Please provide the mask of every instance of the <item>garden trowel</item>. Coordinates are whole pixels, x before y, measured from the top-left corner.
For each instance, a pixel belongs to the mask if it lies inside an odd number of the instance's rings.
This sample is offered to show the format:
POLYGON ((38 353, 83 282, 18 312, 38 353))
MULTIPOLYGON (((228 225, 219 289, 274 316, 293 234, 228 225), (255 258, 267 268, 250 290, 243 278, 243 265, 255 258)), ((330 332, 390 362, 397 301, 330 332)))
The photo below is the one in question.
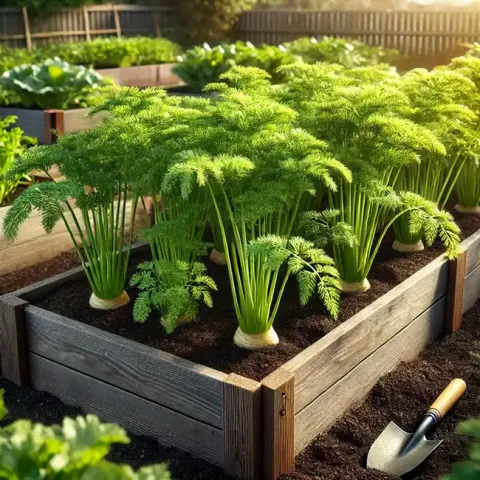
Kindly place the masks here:
POLYGON ((427 436, 433 432, 441 420, 461 397, 467 388, 464 381, 460 379, 454 379, 445 389, 426 412, 421 423, 413 434, 405 432, 393 422, 389 424, 376 440, 370 449, 367 459, 367 468, 374 469, 400 476, 405 474, 418 466, 441 444, 443 440, 427 440, 427 436))

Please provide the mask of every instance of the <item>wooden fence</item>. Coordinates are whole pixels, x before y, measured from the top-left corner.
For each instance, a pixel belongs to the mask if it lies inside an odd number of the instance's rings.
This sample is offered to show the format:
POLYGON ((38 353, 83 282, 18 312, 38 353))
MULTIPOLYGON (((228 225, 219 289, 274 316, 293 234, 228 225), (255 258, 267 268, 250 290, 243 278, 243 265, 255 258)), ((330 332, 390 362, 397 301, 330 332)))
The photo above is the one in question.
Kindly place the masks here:
POLYGON ((473 42, 480 39, 480 12, 399 11, 322 11, 310 10, 298 11, 290 9, 259 9, 244 14, 236 26, 236 34, 241 39, 257 43, 277 44, 303 36, 311 36, 328 35, 355 38, 370 44, 398 49, 409 56, 436 57, 458 51, 459 45, 473 42))
POLYGON ((0 43, 14 47, 25 47, 31 49, 46 43, 59 42, 92 40, 98 37, 115 36, 131 36, 135 35, 158 36, 167 32, 173 28, 175 21, 173 9, 167 6, 157 6, 153 7, 136 5, 116 5, 111 4, 90 6, 78 9, 66 9, 46 18, 34 16, 28 12, 27 8, 8 8, 0 9, 0 43))

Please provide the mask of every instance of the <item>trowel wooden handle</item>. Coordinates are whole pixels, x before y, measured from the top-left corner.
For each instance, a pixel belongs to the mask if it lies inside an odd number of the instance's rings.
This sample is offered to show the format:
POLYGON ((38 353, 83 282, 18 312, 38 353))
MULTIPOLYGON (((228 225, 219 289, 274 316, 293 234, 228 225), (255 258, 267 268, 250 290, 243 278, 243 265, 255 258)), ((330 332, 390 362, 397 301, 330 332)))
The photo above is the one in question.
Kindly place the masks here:
POLYGON ((467 386, 465 382, 461 379, 453 379, 450 383, 445 389, 439 396, 431 406, 428 412, 438 415, 438 420, 444 417, 461 397, 466 390, 467 386))

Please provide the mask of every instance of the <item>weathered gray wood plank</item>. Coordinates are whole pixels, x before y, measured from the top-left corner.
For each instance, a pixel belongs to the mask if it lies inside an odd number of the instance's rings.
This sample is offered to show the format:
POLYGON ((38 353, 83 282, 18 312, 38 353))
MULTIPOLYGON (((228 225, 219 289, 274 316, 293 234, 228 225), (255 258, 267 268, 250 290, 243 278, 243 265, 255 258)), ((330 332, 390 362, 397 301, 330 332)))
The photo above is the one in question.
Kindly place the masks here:
POLYGON ((35 306, 28 306, 25 312, 27 324, 28 344, 29 351, 83 373, 116 386, 218 428, 222 428, 222 401, 223 381, 228 375, 161 351, 53 313, 35 306))
POLYGON ((48 143, 46 133, 53 127, 45 124, 47 117, 43 110, 37 110, 5 107, 0 109, 0 116, 4 117, 9 115, 13 115, 17 116, 17 121, 13 126, 18 126, 23 130, 25 135, 38 138, 40 144, 48 143))
POLYGON ((101 112, 93 116, 88 116, 89 109, 85 108, 86 109, 81 109, 65 110, 63 114, 64 123, 63 124, 63 134, 68 134, 77 133, 91 128, 101 123, 106 118, 107 114, 106 112, 101 112))
POLYGON ((475 233, 462 242, 461 247, 467 251, 467 268, 466 266, 467 275, 480 264, 480 229, 475 233))
POLYGON ((375 351, 416 318, 446 293, 448 263, 442 258, 438 258, 415 274, 338 327, 281 367, 295 373, 295 410, 297 413, 351 370, 370 354, 375 351))
POLYGON ((445 301, 445 296, 372 354, 296 415, 295 420, 295 451, 297 455, 313 438, 324 432, 351 407, 359 403, 369 392, 377 382, 380 377, 395 369, 399 363, 413 359, 441 334, 444 327, 445 301))
POLYGON ((31 380, 34 389, 47 391, 58 397, 67 404, 81 407, 85 412, 97 414, 104 421, 118 423, 134 434, 151 436, 163 444, 178 447, 217 465, 223 465, 223 432, 219 429, 209 426, 108 384, 85 375, 34 354, 30 352, 29 357, 31 380))
POLYGON ((227 375, 223 384, 224 406, 223 414, 224 418, 224 470, 227 475, 244 480, 262 480, 262 392, 260 383, 235 374, 227 375))
POLYGON ((465 286, 463 304, 463 313, 464 313, 475 305, 476 301, 480 298, 480 265, 468 274, 465 280, 465 286))

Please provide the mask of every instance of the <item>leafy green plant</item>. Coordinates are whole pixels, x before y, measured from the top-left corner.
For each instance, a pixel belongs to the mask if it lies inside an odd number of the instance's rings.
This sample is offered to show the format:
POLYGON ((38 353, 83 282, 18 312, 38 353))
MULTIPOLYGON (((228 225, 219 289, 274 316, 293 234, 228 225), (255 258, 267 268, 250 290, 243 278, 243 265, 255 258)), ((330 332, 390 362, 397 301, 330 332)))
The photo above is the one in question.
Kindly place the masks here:
MULTIPOLYGON (((288 76, 288 82, 277 91, 280 96, 300 113, 299 124, 318 138, 327 142, 333 155, 352 171, 354 182, 350 183, 341 178, 337 179, 338 189, 327 190, 329 207, 340 214, 331 217, 329 227, 338 227, 338 223, 346 223, 356 237, 356 241, 334 242, 333 247, 335 262, 339 270, 342 286, 345 291, 360 291, 370 288, 366 279, 385 234, 393 222, 409 211, 415 211, 415 224, 411 223, 411 228, 415 231, 423 225, 428 229, 427 242, 431 243, 438 233, 447 248, 447 254, 450 258, 456 255, 459 239, 457 227, 448 213, 439 211, 434 205, 417 195, 407 192, 396 193, 392 188, 399 170, 405 166, 417 162, 421 153, 444 154, 444 147, 429 130, 408 119, 411 109, 408 98, 398 87, 398 79, 385 76, 374 68, 348 70, 336 65, 319 64, 315 65, 299 64, 282 68, 288 76), (386 217, 390 220, 383 226, 383 222, 386 217)), ((308 229, 311 233, 319 229, 318 220, 312 215, 308 229)), ((323 232, 316 241, 326 241, 323 232)))
POLYGON ((238 41, 231 44, 223 44, 212 47, 206 43, 201 46, 196 46, 186 51, 183 55, 179 56, 179 62, 175 69, 175 73, 195 91, 201 91, 209 83, 218 81, 219 77, 232 67, 237 65, 261 68, 277 79, 276 71, 279 66, 296 61, 296 57, 286 52, 284 48, 270 45, 255 46, 249 42, 238 41))
MULTIPOLYGON (((331 175, 343 176, 348 180, 350 172, 323 150, 324 144, 302 130, 294 127, 297 115, 293 110, 270 98, 272 87, 267 73, 258 69, 236 66, 221 77, 225 82, 207 87, 220 92, 219 101, 201 103, 202 115, 191 123, 188 138, 184 138, 184 149, 175 156, 176 161, 169 169, 164 180, 164 192, 179 191, 186 200, 197 187, 207 190, 213 207, 223 243, 235 310, 241 333, 250 335, 263 334, 269 331, 274 320, 283 290, 276 291, 280 271, 267 271, 263 255, 247 255, 250 242, 273 235, 287 239, 291 237, 302 200, 315 193, 316 183, 335 190, 336 184, 331 175)), ((335 316, 338 311, 338 298, 335 294, 336 286, 333 275, 331 281, 325 279, 321 297, 330 312, 335 316)))
POLYGON ((202 303, 211 308, 213 304, 211 290, 217 290, 215 282, 206 273, 206 268, 204 264, 197 262, 189 263, 181 261, 172 262, 164 261, 144 262, 138 266, 139 271, 132 276, 130 284, 142 290, 135 302, 133 313, 134 320, 138 322, 145 322, 154 310, 158 310, 161 314, 161 323, 167 333, 172 333, 179 323, 194 321, 199 313, 199 304, 202 303))
POLYGON ((305 63, 312 64, 319 62, 333 63, 337 63, 349 68, 385 64, 393 64, 399 57, 399 51, 392 49, 386 49, 382 47, 373 47, 359 41, 343 38, 328 37, 316 38, 301 37, 291 42, 282 44, 287 51, 301 58, 305 63))
POLYGON ((19 96, 22 104, 25 108, 51 109, 55 108, 66 109, 74 107, 87 106, 86 104, 93 104, 97 98, 93 94, 103 82, 102 76, 92 70, 79 66, 73 66, 56 58, 39 65, 25 65, 16 67, 4 73, 0 79, 0 83, 5 90, 13 92, 19 96), (79 104, 78 98, 84 99, 83 104, 79 104))
MULTIPOLYGON (((0 429, 0 479, 11 480, 20 480, 28 478, 51 480, 62 478, 92 480, 97 478, 123 480, 170 480, 170 475, 165 465, 155 465, 141 468, 136 473, 128 465, 119 465, 104 460, 114 443, 128 444, 130 440, 122 428, 113 424, 102 424, 96 416, 88 415, 85 417, 65 418, 62 425, 46 426, 38 423, 33 425, 30 420, 20 420, 0 429)), ((4 419, 7 413, 3 398, 4 391, 0 390, 0 420, 4 419)))
POLYGON ((133 37, 129 38, 98 38, 89 42, 74 42, 48 45, 35 51, 34 54, 37 61, 43 61, 49 58, 58 57, 64 61, 74 65, 90 66, 94 68, 107 68, 136 66, 176 62, 177 57, 181 52, 181 47, 165 38, 133 37))
POLYGON ((468 457, 465 461, 455 464, 452 469, 451 473, 443 477, 442 480, 474 480, 480 477, 480 419, 471 419, 458 424, 457 433, 459 435, 471 437, 472 441, 472 445, 468 457))
POLYGON ((24 150, 24 142, 33 143, 33 139, 26 139, 23 135, 23 131, 17 127, 11 128, 10 125, 14 124, 16 120, 16 116, 8 116, 0 120, 0 143, 1 147, 0 152, 0 206, 4 206, 8 202, 10 197, 17 189, 21 185, 26 185, 30 184, 30 178, 25 175, 19 175, 8 178, 4 178, 14 164, 16 157, 20 155, 24 150))
POLYGON ((12 176, 25 174, 32 170, 41 170, 47 174, 52 165, 57 165, 65 181, 36 184, 23 192, 13 203, 5 219, 4 230, 6 238, 15 238, 22 223, 26 221, 33 209, 41 210, 42 224, 47 233, 51 232, 58 221, 63 221, 70 235, 75 248, 80 258, 92 291, 91 306, 104 309, 117 308, 130 301, 124 289, 125 285, 138 197, 133 194, 130 214, 127 207, 132 181, 136 174, 132 153, 143 137, 135 134, 136 117, 130 116, 127 127, 123 122, 119 128, 114 117, 93 129, 76 134, 61 137, 55 145, 35 147, 28 150, 10 172, 12 176), (73 198, 78 208, 74 210, 70 204, 73 198))
POLYGON ((10 70, 15 67, 22 65, 34 63, 34 54, 26 49, 20 48, 13 48, 2 45, 0 47, 0 74, 2 74, 6 71, 10 70))

